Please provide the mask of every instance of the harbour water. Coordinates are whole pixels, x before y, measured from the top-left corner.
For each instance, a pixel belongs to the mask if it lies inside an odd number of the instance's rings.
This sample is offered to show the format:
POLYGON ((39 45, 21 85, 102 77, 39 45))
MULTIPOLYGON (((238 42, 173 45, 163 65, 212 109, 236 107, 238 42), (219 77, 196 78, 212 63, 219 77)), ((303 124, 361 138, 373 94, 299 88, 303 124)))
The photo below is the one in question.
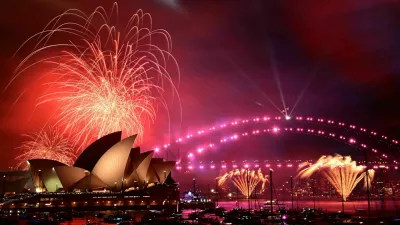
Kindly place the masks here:
MULTIPOLYGON (((381 213, 383 210, 387 216, 387 214, 400 215, 400 200, 386 200, 382 202, 381 200, 374 200, 370 202, 371 213, 381 213)), ((329 212, 335 212, 342 211, 342 202, 338 201, 331 201, 324 200, 320 201, 315 201, 315 208, 323 210, 329 212)), ((368 208, 368 203, 365 199, 360 201, 348 201, 344 202, 345 213, 349 213, 352 214, 358 211, 366 211, 368 208)), ((226 210, 230 210, 238 207, 248 209, 248 200, 239 200, 239 202, 233 201, 222 201, 217 203, 217 206, 225 208, 226 210)), ((314 201, 293 201, 293 209, 314 208, 314 201)), ((262 199, 255 201, 251 201, 251 209, 258 209, 265 206, 263 205, 269 200, 262 199)), ((288 209, 292 208, 292 201, 283 201, 278 203, 280 207, 284 207, 288 209)), ((274 206, 274 208, 278 206, 274 206)))
MULTIPOLYGON (((400 200, 384 200, 386 201, 373 200, 371 203, 371 216, 376 218, 382 215, 386 217, 396 216, 400 215, 400 200)), ((348 201, 344 203, 345 213, 347 214, 365 216, 367 215, 368 202, 364 200, 362 201, 348 201)), ((322 201, 315 201, 315 208, 331 213, 342 211, 342 202, 338 201, 329 201, 326 200, 322 201)), ((84 218, 75 218, 71 221, 61 223, 61 224, 78 225, 84 225, 88 220, 91 222, 99 222, 104 220, 94 216, 96 212, 86 212, 84 218)), ((247 209, 249 205, 247 200, 239 200, 238 202, 234 201, 222 201, 215 204, 229 211, 237 207, 247 209)), ((294 209, 303 209, 314 208, 314 201, 294 201, 293 204, 294 209)), ((137 221, 140 221, 142 217, 146 214, 146 210, 130 211, 131 210, 125 212, 137 221)), ((264 204, 268 201, 265 199, 260 199, 257 201, 251 201, 251 209, 259 209, 262 207, 267 207, 269 206, 264 204)), ((284 207, 287 209, 291 209, 292 205, 292 201, 283 201, 274 206, 274 210, 280 207, 284 207)), ((196 210, 183 210, 182 217, 187 219, 189 214, 193 213, 196 210)), ((105 216, 117 213, 113 211, 104 211, 105 216)), ((26 224, 27 221, 21 221, 17 224, 26 224)))

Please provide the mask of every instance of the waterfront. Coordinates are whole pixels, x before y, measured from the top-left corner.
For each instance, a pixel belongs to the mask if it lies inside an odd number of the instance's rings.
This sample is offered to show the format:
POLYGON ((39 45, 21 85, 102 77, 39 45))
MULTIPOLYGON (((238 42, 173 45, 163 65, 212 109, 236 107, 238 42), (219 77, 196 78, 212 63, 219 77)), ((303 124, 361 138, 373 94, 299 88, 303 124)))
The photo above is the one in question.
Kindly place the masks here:
MULTIPOLYGON (((371 200, 371 214, 381 213, 385 209, 385 215, 400 215, 400 200, 385 200, 382 208, 382 201, 378 200, 371 200)), ((321 201, 315 201, 315 208, 330 212, 337 212, 342 210, 342 202, 338 201, 331 201, 323 200, 321 201)), ((358 211, 363 210, 367 211, 368 207, 368 203, 365 199, 360 201, 350 201, 344 202, 345 213, 353 214, 358 211)), ((295 209, 310 208, 314 208, 314 201, 307 200, 309 201, 294 201, 293 205, 295 209)), ((218 203, 218 207, 222 207, 228 210, 233 209, 237 207, 236 201, 222 201, 218 203)), ((251 208, 256 209, 263 207, 265 202, 269 200, 263 199, 256 201, 251 201, 251 208)), ((279 205, 288 209, 291 209, 292 205, 292 201, 283 201, 278 203, 279 205)), ((239 200, 239 208, 248 208, 248 200, 239 200)))
MULTIPOLYGON (((153 213, 160 215, 157 211, 141 210, 135 210, 119 211, 109 210, 111 211, 94 212, 96 211, 78 213, 76 217, 73 217, 72 221, 67 221, 60 223, 64 225, 84 225, 87 221, 100 223, 101 224, 106 224, 103 219, 116 214, 125 214, 134 221, 139 222, 145 217, 153 213), (99 213, 105 215, 100 218, 96 217, 99 213)), ((387 221, 387 219, 394 216, 399 215, 400 200, 392 201, 386 200, 384 206, 385 213, 382 214, 382 208, 381 201, 371 201, 371 218, 380 218, 383 214, 387 221)), ((354 216, 361 216, 366 219, 367 215, 367 201, 349 201, 345 203, 345 213, 354 216)), ((326 212, 334 214, 336 212, 341 211, 342 203, 337 201, 328 201, 324 200, 315 202, 317 208, 326 212)), ((314 208, 314 201, 300 201, 298 202, 294 202, 295 211, 298 203, 299 213, 304 209, 314 208)), ((222 201, 218 203, 218 207, 221 207, 228 211, 230 211, 238 206, 237 205, 236 201, 222 201)), ((188 222, 193 222, 189 215, 194 213, 195 210, 184 209, 182 212, 182 218, 188 222)), ((258 200, 259 204, 254 205, 254 201, 252 201, 252 209, 259 209, 264 206, 265 200, 258 200)), ((285 207, 289 210, 292 206, 291 201, 286 201, 284 202, 279 202, 279 207, 285 207)), ((248 205, 248 201, 244 199, 239 201, 239 208, 247 209, 248 205)), ((212 214, 204 214, 204 218, 211 217, 209 218, 214 218, 218 221, 224 221, 223 217, 219 218, 212 214)), ((22 220, 17 224, 27 224, 28 220, 22 221, 22 220)), ((39 218, 43 217, 43 214, 36 214, 38 219, 39 218)), ((203 210, 198 209, 197 212, 202 212, 203 210)), ((273 209, 277 209, 277 204, 273 209)), ((327 224, 325 220, 324 224, 327 224)), ((246 212, 247 210, 241 211, 246 212)))

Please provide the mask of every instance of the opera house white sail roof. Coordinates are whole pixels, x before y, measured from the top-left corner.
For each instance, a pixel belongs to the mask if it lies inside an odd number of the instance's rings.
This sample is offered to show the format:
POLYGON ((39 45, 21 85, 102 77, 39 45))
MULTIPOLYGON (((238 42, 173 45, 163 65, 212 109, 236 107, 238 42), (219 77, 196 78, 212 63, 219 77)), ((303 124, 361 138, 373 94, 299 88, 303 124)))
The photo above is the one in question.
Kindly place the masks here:
MULTIPOLYGON (((67 192, 78 190, 90 190, 104 188, 114 191, 126 191, 132 189, 140 189, 148 187, 151 184, 157 183, 162 184, 170 173, 176 163, 173 161, 164 161, 158 158, 152 158, 153 151, 140 153, 140 147, 132 148, 136 138, 136 134, 121 140, 121 132, 116 132, 107 135, 97 140, 87 147, 78 158, 73 166, 68 166, 54 160, 38 159, 33 159, 28 161, 30 176, 37 191, 55 192, 61 188, 67 192)), ((19 185, 16 189, 22 189, 19 185)))

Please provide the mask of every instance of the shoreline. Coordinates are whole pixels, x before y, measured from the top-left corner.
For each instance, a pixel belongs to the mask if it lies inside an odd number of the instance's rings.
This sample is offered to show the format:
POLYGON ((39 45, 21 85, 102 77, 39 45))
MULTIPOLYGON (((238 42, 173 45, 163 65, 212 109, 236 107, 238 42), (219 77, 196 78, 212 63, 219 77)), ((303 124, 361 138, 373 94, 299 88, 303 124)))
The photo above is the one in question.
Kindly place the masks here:
MULTIPOLYGON (((371 215, 376 214, 382 213, 384 211, 386 215, 400 215, 400 200, 385 200, 383 206, 381 200, 374 200, 370 201, 371 215)), ((367 200, 354 200, 350 201, 344 202, 344 212, 351 214, 357 214, 357 212, 362 213, 362 214, 367 213, 368 205, 367 200)), ((342 201, 316 200, 315 203, 315 208, 320 209, 327 212, 338 212, 342 210, 342 201)), ((310 200, 300 200, 298 201, 294 201, 293 204, 294 209, 314 208, 314 201, 310 200)), ((226 210, 230 210, 237 207, 236 199, 231 201, 224 201, 218 202, 217 206, 225 208, 226 210)), ((264 203, 270 199, 258 199, 257 201, 251 200, 251 209, 259 209, 260 207, 264 207, 264 203)), ((279 201, 279 206, 283 206, 288 209, 291 209, 292 205, 292 201, 288 201, 279 201)), ((248 201, 244 199, 239 200, 239 208, 248 208, 248 201)), ((279 207, 275 204, 274 209, 277 207, 279 207)))

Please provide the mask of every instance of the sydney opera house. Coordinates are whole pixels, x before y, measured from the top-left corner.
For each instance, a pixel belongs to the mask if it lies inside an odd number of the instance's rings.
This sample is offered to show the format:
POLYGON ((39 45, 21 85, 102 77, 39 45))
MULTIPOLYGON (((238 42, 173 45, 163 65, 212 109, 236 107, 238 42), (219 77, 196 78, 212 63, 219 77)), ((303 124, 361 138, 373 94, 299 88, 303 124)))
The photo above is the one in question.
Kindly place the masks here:
POLYGON ((179 191, 171 177, 171 171, 175 165, 175 161, 165 161, 160 158, 153 158, 153 150, 141 153, 139 147, 132 149, 136 136, 132 136, 121 140, 122 132, 115 132, 100 138, 84 150, 73 165, 69 166, 57 161, 42 159, 32 159, 27 162, 29 171, 13 171, 0 173, 3 179, 0 189, 0 195, 12 193, 11 198, 5 198, 0 205, 1 209, 41 209, 45 210, 50 208, 57 209, 66 207, 75 208, 81 208, 107 209, 111 207, 134 208, 155 208, 159 206, 176 205, 179 198, 179 191))

